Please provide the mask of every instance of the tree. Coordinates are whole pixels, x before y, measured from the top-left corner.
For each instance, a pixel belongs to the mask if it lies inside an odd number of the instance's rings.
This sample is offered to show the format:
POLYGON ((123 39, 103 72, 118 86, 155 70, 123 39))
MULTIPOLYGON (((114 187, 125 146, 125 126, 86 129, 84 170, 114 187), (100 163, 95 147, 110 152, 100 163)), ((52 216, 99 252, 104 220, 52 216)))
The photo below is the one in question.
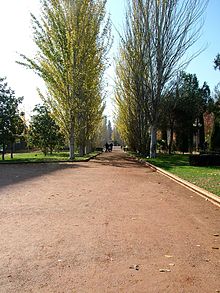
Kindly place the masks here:
POLYGON ((44 80, 47 90, 47 95, 40 94, 43 100, 50 108, 53 116, 64 132, 69 142, 70 154, 70 159, 74 159, 74 150, 77 142, 83 149, 84 146, 94 133, 102 119, 103 105, 103 96, 102 92, 103 74, 106 67, 107 59, 107 55, 110 45, 111 40, 110 35, 110 23, 105 14, 105 0, 42 0, 42 8, 40 21, 32 15, 34 40, 38 48, 38 52, 34 60, 22 55, 24 62, 18 62, 35 71, 44 80))
POLYGON ((3 78, 0 78, 0 143, 2 146, 2 160, 4 160, 5 151, 8 144, 11 144, 11 158, 13 158, 13 143, 15 142, 16 136, 22 134, 22 133, 24 129, 24 124, 22 119, 21 119, 19 111, 18 106, 22 103, 23 97, 19 97, 17 98, 15 97, 15 93, 8 85, 5 81, 7 79, 3 78))
POLYGON ((107 120, 107 116, 105 116, 102 118, 102 122, 99 126, 98 130, 96 134, 96 138, 95 142, 98 147, 101 148, 105 145, 106 142, 108 142, 108 135, 107 120))
POLYGON ((113 131, 113 135, 112 133, 114 145, 118 145, 123 146, 124 144, 116 127, 114 125, 113 131))
POLYGON ((176 127, 177 145, 180 151, 186 152, 189 151, 191 152, 193 148, 193 137, 194 129, 193 125, 196 119, 199 121, 195 127, 195 133, 197 136, 198 129, 198 125, 202 125, 202 114, 204 113, 202 109, 202 98, 198 80, 195 74, 189 74, 183 73, 181 77, 180 83, 178 91, 179 95, 178 100, 179 98, 178 105, 176 111, 176 127))
POLYGON ((211 99, 210 94, 210 90, 206 82, 200 89, 198 80, 195 74, 190 74, 183 72, 177 77, 175 82, 169 85, 169 90, 162 100, 163 111, 161 111, 161 117, 159 125, 160 129, 167 132, 167 142, 169 153, 171 153, 173 145, 173 137, 175 131, 177 143, 176 146, 180 151, 187 151, 192 150, 193 140, 193 134, 200 139, 200 145, 204 145, 204 126, 203 115, 207 109, 211 99), (198 121, 196 126, 192 126, 198 121))
POLYGON ((145 71, 147 58, 146 58, 144 42, 146 35, 146 31, 142 19, 142 15, 137 11, 140 9, 139 4, 132 1, 133 5, 129 6, 126 17, 126 24, 124 36, 121 36, 120 53, 116 68, 116 72, 117 76, 115 97, 117 108, 116 126, 121 136, 128 146, 135 151, 145 154, 148 152, 147 147, 149 123, 148 115, 149 116, 147 105, 146 82, 148 78, 147 72, 145 71))
POLYGON ((123 46, 129 44, 130 48, 129 52, 133 54, 134 59, 132 63, 127 62, 127 66, 126 70, 135 73, 134 63, 138 64, 139 71, 138 75, 140 82, 136 90, 135 97, 140 101, 144 99, 148 114, 148 121, 150 125, 150 156, 155 158, 156 152, 156 137, 158 125, 160 117, 161 102, 165 92, 167 84, 175 77, 177 73, 185 67, 199 52, 195 53, 190 57, 184 59, 184 55, 188 50, 199 38, 202 25, 201 18, 207 4, 207 0, 171 0, 167 1, 161 0, 130 0, 129 4, 125 37, 121 37, 123 46), (132 38, 127 39, 127 31, 132 38))
POLYGON ((108 130, 108 141, 111 142, 112 140, 112 135, 113 131, 111 122, 109 119, 108 124, 108 128, 107 126, 108 130))
POLYGON ((212 111, 214 114, 214 125, 211 137, 211 150, 215 151, 215 150, 219 151, 220 149, 220 90, 217 86, 215 89, 214 98, 214 102, 212 106, 212 111))
POLYGON ((58 126, 45 105, 36 105, 33 111, 36 113, 31 118, 29 133, 29 142, 31 146, 34 146, 40 148, 44 154, 46 156, 49 150, 51 155, 54 149, 54 148, 60 146, 64 146, 65 142, 64 136, 61 134, 59 126, 58 126))
POLYGON ((215 63, 214 67, 215 69, 219 69, 220 71, 220 54, 217 54, 216 58, 214 60, 214 65, 215 63))

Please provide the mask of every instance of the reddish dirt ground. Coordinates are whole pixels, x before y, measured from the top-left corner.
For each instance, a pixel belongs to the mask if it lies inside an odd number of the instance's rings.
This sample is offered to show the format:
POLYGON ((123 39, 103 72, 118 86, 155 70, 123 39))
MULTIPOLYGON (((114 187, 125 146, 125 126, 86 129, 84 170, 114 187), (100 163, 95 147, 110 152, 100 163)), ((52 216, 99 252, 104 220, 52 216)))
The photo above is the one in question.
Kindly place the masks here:
POLYGON ((0 292, 53 292, 57 293, 117 292, 151 293, 158 292, 193 293, 220 292, 220 249, 220 217, 219 208, 185 188, 135 161, 119 150, 111 153, 105 153, 87 163, 0 165, 0 292))

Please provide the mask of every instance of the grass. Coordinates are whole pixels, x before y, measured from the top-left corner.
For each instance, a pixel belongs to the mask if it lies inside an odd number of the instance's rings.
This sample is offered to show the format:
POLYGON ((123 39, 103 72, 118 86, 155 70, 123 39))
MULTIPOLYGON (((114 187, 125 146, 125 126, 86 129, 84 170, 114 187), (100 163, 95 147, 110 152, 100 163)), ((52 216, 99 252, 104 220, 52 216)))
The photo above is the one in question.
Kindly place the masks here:
MULTIPOLYGON (((0 160, 0 164, 9 163, 37 163, 56 162, 61 162, 70 161, 69 158, 69 152, 55 152, 51 155, 52 154, 48 154, 46 157, 42 152, 28 152, 26 153, 14 153, 14 158, 12 159, 10 158, 10 154, 6 154, 5 156, 5 160, 4 161, 0 160)), ((93 152, 81 157, 77 154, 76 153, 75 158, 73 161, 85 161, 97 154, 99 153, 97 152, 93 152)))
POLYGON ((198 186, 219 196, 220 196, 220 166, 212 167, 214 166, 206 167, 197 167, 189 165, 189 155, 180 155, 182 154, 168 155, 160 154, 157 158, 153 159, 147 158, 141 158, 148 162, 169 172, 177 176, 198 186))

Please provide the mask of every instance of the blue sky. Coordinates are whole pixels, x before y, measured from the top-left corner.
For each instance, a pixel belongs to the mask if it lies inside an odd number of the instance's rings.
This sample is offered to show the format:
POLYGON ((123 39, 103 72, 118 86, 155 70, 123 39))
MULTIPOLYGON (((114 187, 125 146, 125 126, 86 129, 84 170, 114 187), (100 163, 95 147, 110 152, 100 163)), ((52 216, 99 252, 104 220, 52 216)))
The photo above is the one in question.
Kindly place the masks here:
MULTIPOLYGON (((195 52, 200 48, 206 48, 196 59, 192 61, 186 70, 187 72, 196 74, 199 79, 201 86, 205 80, 209 85, 212 91, 217 84, 220 80, 220 72, 213 69, 213 61, 218 52, 220 53, 220 0, 209 0, 208 6, 204 16, 204 26, 202 30, 202 34, 200 39, 190 51, 195 52)), ((126 0, 108 0, 108 6, 113 24, 119 31, 123 29, 123 22, 126 4, 126 0)), ((115 41, 118 42, 117 33, 113 28, 113 32, 115 36, 115 41)), ((117 48, 115 43, 113 48, 115 53, 117 48)))
MULTIPOLYGON (((35 104, 41 102, 36 91, 36 87, 43 87, 43 84, 36 75, 15 63, 18 58, 17 52, 23 53, 29 56, 33 56, 35 48, 32 40, 30 20, 30 12, 38 15, 39 7, 39 0, 9 0, 5 1, 1 0, 1 7, 0 30, 1 37, 0 56, 0 77, 6 76, 9 84, 15 91, 17 96, 24 96, 24 109, 29 115, 35 104)), ((213 69, 213 61, 217 53, 220 52, 220 19, 219 15, 220 9, 220 0, 210 0, 205 16, 205 22, 201 38, 195 47, 195 50, 206 45, 206 50, 192 62, 186 70, 187 72, 196 74, 201 86, 206 80, 212 91, 220 80, 220 72, 213 69)), ((110 13, 113 24, 112 32, 114 36, 114 44, 111 53, 111 57, 117 54, 118 40, 117 32, 114 27, 121 31, 123 26, 123 22, 126 3, 126 0, 108 0, 107 8, 110 13)), ((110 85, 108 89, 109 90, 107 102, 107 108, 106 113, 111 117, 112 113, 111 98, 113 94, 113 89, 114 69, 112 64, 107 73, 110 85)), ((111 58, 110 63, 114 63, 111 58)))
POLYGON ((199 79, 201 86, 204 81, 208 81, 207 82, 210 87, 212 91, 216 85, 220 82, 220 71, 215 71, 213 68, 213 61, 218 52, 220 53, 220 0, 210 0, 205 15, 205 23, 203 29, 203 33, 200 40, 197 44, 197 47, 201 47, 207 44, 207 47, 204 52, 191 62, 186 71, 191 73, 195 73, 199 79))

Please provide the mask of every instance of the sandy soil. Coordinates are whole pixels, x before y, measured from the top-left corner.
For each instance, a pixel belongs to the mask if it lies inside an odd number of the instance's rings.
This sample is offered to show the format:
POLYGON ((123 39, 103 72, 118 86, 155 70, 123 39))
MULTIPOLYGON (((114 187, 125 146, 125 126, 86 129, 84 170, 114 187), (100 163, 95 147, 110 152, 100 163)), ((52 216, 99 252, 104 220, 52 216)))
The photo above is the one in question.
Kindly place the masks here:
POLYGON ((107 292, 141 293, 168 292, 203 293, 220 292, 220 235, 220 217, 219 208, 183 187, 134 161, 118 150, 111 153, 106 153, 87 163, 0 165, 0 292, 60 292, 68 293, 107 292))

